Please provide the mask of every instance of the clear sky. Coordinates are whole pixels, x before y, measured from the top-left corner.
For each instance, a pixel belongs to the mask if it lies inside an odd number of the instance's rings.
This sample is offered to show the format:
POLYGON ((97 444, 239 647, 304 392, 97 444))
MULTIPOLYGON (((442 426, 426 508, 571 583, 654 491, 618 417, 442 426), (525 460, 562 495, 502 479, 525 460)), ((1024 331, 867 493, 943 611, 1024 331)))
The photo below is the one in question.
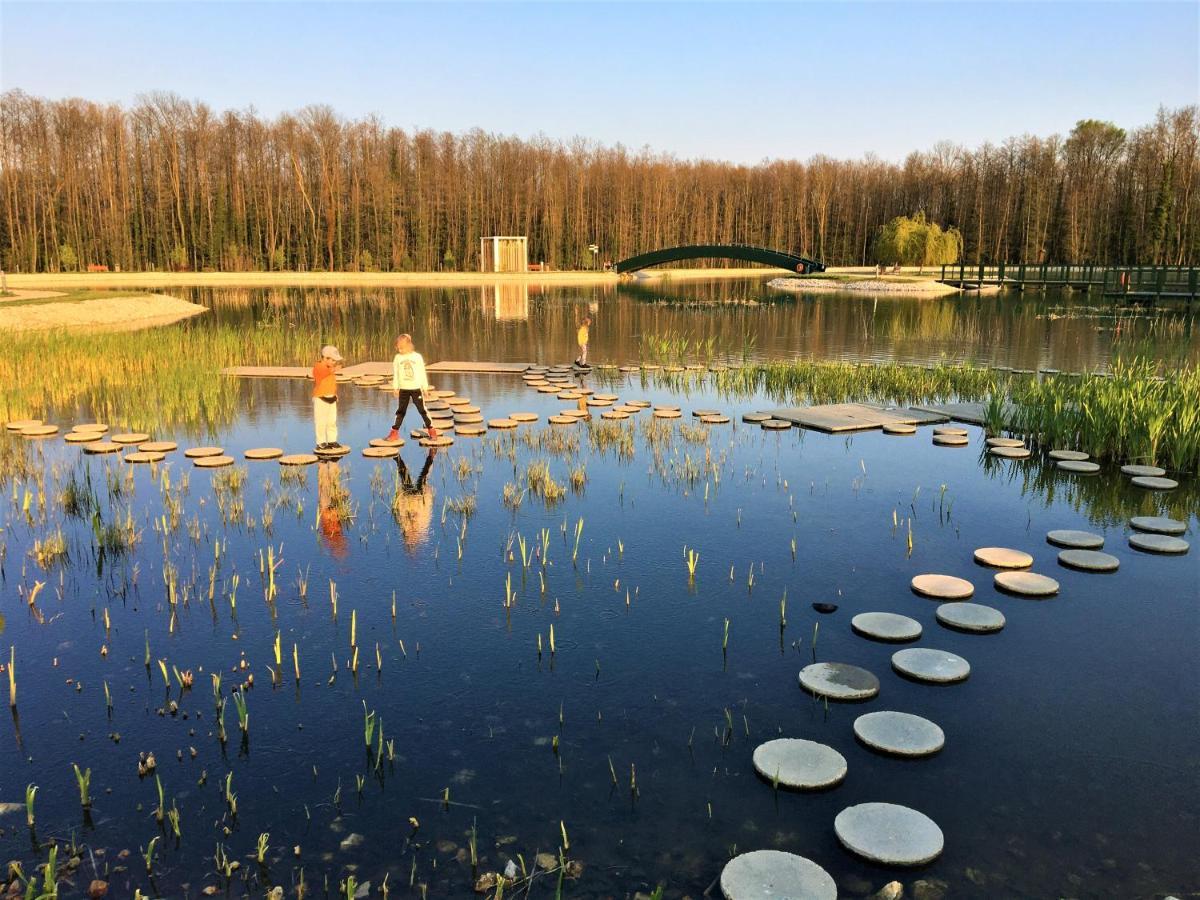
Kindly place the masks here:
POLYGON ((150 90, 170 90, 218 109, 253 107, 266 116, 324 102, 349 118, 375 114, 388 124, 456 131, 474 128, 522 136, 581 137, 690 156, 756 162, 764 158, 859 157, 870 151, 891 160, 944 139, 971 146, 1024 133, 1065 133, 1079 118, 1102 118, 1131 128, 1149 122, 1160 104, 1172 107, 1200 102, 1200 2, 934 3, 443 3, 193 2, 65 3, 0 1, 0 86, 54 98, 69 96, 127 103, 150 90))

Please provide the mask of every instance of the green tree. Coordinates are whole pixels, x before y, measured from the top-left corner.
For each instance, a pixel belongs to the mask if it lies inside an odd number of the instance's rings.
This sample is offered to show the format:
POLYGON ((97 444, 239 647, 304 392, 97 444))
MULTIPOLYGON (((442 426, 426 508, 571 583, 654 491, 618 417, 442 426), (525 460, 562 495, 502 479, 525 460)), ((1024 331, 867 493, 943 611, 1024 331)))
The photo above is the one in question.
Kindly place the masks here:
POLYGON ((923 212, 918 212, 914 217, 900 216, 894 218, 881 227, 874 246, 874 261, 887 265, 897 263, 908 266, 917 265, 922 271, 925 266, 947 265, 957 262, 964 242, 960 233, 954 226, 944 230, 936 223, 928 222, 923 212))
POLYGON ((60 267, 69 270, 75 270, 78 266, 78 257, 76 252, 72 246, 68 244, 62 244, 59 248, 59 259, 60 267))
POLYGON ((451 249, 447 249, 444 254, 442 261, 444 269, 453 270, 456 268, 457 260, 455 255, 451 249))

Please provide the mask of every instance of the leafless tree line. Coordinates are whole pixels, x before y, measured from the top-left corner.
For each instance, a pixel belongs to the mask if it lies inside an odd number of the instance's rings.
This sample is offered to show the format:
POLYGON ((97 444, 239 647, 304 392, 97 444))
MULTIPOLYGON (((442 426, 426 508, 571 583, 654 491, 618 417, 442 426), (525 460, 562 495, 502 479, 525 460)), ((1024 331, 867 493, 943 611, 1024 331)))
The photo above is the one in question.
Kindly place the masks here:
POLYGON ((150 94, 132 108, 73 99, 53 101, 12 90, 0 95, 0 188, 3 194, 0 261, 12 272, 104 265, 126 269, 311 270, 427 270, 476 267, 480 235, 527 234, 532 258, 562 269, 591 266, 588 244, 597 243, 602 262, 657 248, 692 243, 747 243, 802 252, 835 264, 864 264, 881 226, 896 215, 919 213, 963 233, 965 261, 1179 264, 1200 263, 1200 117, 1195 106, 1159 111, 1151 123, 1127 132, 1110 123, 1082 120, 1067 137, 1021 136, 971 149, 942 142, 895 165, 869 155, 861 160, 770 160, 754 165, 677 158, 582 140, 520 139, 476 130, 461 135, 387 127, 375 118, 347 122, 328 107, 316 106, 270 120, 251 112, 217 111, 169 94, 150 94))

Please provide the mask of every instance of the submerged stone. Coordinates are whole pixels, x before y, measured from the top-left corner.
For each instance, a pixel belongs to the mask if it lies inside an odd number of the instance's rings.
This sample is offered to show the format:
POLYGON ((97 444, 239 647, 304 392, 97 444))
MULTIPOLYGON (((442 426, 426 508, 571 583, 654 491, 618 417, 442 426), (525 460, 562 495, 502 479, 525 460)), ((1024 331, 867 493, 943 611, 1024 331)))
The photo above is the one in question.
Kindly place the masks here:
POLYGON ((839 841, 849 850, 873 862, 888 865, 914 866, 930 862, 943 852, 944 840, 941 830, 929 817, 913 809, 889 803, 865 803, 845 808, 835 819, 834 828, 839 841))
POLYGON ((756 850, 736 856, 725 865, 720 876, 720 888, 726 900, 775 900, 782 897, 791 900, 836 900, 838 893, 835 881, 823 868, 805 857, 779 850, 756 850))
POLYGON ((813 602, 811 605, 816 612, 823 614, 830 614, 837 611, 838 605, 833 603, 825 602, 813 602))

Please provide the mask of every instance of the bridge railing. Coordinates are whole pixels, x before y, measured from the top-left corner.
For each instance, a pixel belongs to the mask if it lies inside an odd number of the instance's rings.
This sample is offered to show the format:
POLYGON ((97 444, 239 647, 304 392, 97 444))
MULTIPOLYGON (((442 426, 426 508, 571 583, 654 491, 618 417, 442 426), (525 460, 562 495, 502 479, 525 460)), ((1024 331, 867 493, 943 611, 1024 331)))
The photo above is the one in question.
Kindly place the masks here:
POLYGON ((1143 266, 1139 267, 1118 267, 1110 269, 1106 274, 1104 285, 1105 294, 1119 297, 1126 296, 1141 298, 1167 298, 1200 299, 1200 268, 1179 266, 1143 266))
POLYGON ((1072 265, 1032 264, 1003 262, 995 265, 958 263, 942 266, 941 281, 972 282, 994 284, 1081 285, 1103 285, 1107 267, 1092 265, 1072 265))

